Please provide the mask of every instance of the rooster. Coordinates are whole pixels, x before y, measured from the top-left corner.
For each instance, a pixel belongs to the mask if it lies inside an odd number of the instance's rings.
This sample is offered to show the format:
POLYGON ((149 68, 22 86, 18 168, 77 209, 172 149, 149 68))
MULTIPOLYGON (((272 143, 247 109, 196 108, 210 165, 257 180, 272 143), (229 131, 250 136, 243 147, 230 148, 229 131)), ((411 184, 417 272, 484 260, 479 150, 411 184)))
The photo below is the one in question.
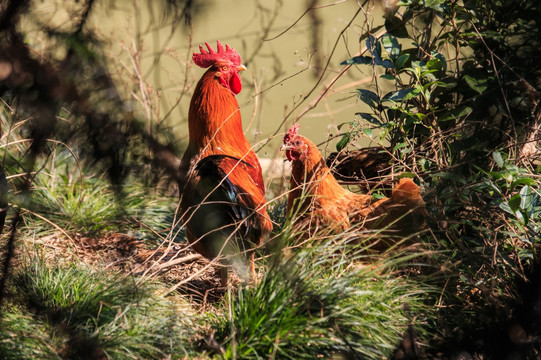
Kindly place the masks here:
MULTIPOLYGON (((189 130, 189 143, 180 164, 179 186, 182 194, 180 209, 185 227, 187 239, 195 251, 210 259, 220 258, 225 265, 244 263, 239 255, 243 254, 249 256, 251 275, 255 275, 253 248, 263 242, 272 229, 272 223, 266 211, 265 191, 261 167, 255 152, 243 133, 241 116, 235 95, 241 91, 242 85, 239 72, 246 69, 241 63, 241 58, 236 50, 217 41, 217 51, 213 50, 209 44, 205 43, 207 50, 200 46, 200 53, 193 53, 193 62, 200 67, 208 69, 197 84, 190 102, 188 122, 189 130)), ((227 267, 223 267, 221 273, 222 286, 228 283, 227 267)))
POLYGON ((287 202, 287 213, 290 218, 299 215, 294 221, 298 224, 308 225, 310 231, 325 228, 335 232, 343 231, 355 226, 366 229, 383 230, 390 235, 404 237, 417 233, 423 227, 425 216, 425 204, 420 194, 420 188, 410 178, 402 178, 394 188, 390 197, 376 200, 370 195, 353 193, 341 186, 337 181, 314 143, 308 139, 298 134, 298 124, 295 124, 284 137, 282 148, 285 152, 287 159, 292 162, 292 166, 290 182, 290 191, 287 202))

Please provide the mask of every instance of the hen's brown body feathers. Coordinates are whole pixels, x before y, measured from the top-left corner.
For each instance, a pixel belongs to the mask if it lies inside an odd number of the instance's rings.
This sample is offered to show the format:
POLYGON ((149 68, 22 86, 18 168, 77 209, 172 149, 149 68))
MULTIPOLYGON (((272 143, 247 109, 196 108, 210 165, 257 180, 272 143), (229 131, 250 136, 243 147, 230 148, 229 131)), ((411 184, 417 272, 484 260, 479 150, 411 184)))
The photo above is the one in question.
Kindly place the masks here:
POLYGON ((420 193, 420 189, 412 180, 407 178, 401 179, 389 198, 375 200, 369 195, 353 193, 340 185, 332 174, 314 143, 308 139, 297 134, 297 128, 293 127, 284 139, 284 148, 290 153, 285 153, 292 162, 292 169, 290 183, 291 190, 288 197, 287 212, 290 216, 299 215, 295 222, 307 225, 311 229, 327 228, 336 231, 342 231, 354 226, 367 229, 385 229, 396 235, 405 236, 418 232, 424 223, 425 205, 420 193))
POLYGON ((371 147, 345 152, 343 151, 330 153, 326 159, 326 164, 330 167, 333 174, 337 180, 349 184, 354 184, 366 191, 377 188, 385 190, 389 188, 391 184, 389 175, 391 168, 390 164, 392 157, 388 149, 381 147, 371 147))

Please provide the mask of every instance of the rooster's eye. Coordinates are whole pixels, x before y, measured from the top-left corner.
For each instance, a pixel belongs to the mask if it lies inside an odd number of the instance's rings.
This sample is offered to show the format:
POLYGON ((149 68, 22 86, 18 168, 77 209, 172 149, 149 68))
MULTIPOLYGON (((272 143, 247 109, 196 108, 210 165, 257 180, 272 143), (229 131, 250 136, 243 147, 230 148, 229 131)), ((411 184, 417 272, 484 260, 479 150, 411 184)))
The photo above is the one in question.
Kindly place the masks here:
POLYGON ((223 71, 227 71, 228 67, 227 66, 223 66, 221 70, 223 71))

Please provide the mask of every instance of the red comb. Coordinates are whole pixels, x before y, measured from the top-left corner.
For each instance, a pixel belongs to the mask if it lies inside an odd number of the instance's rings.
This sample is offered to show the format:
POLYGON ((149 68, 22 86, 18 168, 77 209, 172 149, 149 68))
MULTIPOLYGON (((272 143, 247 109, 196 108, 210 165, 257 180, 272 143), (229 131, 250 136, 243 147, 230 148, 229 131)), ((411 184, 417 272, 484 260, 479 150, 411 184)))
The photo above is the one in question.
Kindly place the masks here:
POLYGON ((288 134, 294 135, 298 134, 298 130, 300 126, 299 125, 297 122, 296 124, 295 124, 290 128, 288 132, 290 133, 288 134))
POLYGON ((200 53, 194 53, 192 58, 195 64, 203 68, 207 68, 211 66, 215 63, 219 61, 229 61, 236 66, 241 66, 241 59, 239 53, 234 49, 226 45, 224 50, 223 46, 218 39, 217 41, 217 51, 214 51, 210 45, 206 41, 205 44, 208 50, 208 51, 204 49, 202 45, 199 45, 200 53))
POLYGON ((284 135, 283 142, 285 143, 289 141, 290 141, 291 136, 299 134, 298 133, 299 125, 300 124, 296 123, 289 129, 287 134, 284 135))

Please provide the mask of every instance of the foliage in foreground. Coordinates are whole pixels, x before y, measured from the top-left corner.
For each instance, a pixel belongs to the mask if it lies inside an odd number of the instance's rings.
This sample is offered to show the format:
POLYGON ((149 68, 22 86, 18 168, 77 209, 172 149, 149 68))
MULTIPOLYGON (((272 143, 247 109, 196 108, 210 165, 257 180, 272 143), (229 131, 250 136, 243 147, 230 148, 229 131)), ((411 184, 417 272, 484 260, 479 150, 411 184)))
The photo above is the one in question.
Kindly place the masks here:
POLYGON ((158 293, 159 287, 154 283, 137 281, 133 278, 92 270, 81 265, 46 264, 42 259, 30 259, 14 276, 12 288, 14 302, 5 305, 1 328, 3 333, 0 349, 5 358, 15 359, 28 358, 53 359, 60 358, 97 358, 104 355, 111 359, 141 358, 150 359, 161 359, 166 354, 172 354, 176 357, 187 355, 186 340, 193 331, 192 319, 174 298, 166 298, 158 293))
POLYGON ((186 300, 177 296, 163 298, 164 283, 143 281, 130 276, 95 270, 74 262, 67 264, 46 262, 41 258, 27 258, 12 278, 10 302, 4 306, 0 349, 9 359, 34 358, 47 359, 107 356, 111 359, 137 358, 158 359, 166 357, 205 356, 229 359, 272 358, 306 359, 337 354, 373 359, 389 357, 397 347, 408 327, 414 323, 416 330, 422 330, 419 321, 413 322, 413 317, 424 311, 428 288, 397 275, 394 270, 409 265, 416 255, 401 255, 383 259, 365 267, 356 262, 367 260, 365 249, 346 242, 343 237, 350 238, 352 234, 342 235, 289 255, 275 255, 262 265, 265 273, 257 284, 240 285, 201 316, 194 316, 186 300))
POLYGON ((362 358, 373 359, 388 358, 396 348, 411 322, 410 314, 420 311, 428 288, 397 276, 392 269, 408 262, 413 257, 404 255, 399 258, 382 260, 368 267, 357 266, 354 261, 362 261, 364 248, 347 243, 348 234, 342 234, 325 242, 315 243, 310 247, 287 257, 280 253, 271 258, 260 282, 253 286, 242 287, 229 299, 228 318, 217 324, 216 340, 224 345, 221 350, 224 358, 258 359, 262 358, 299 359, 329 358, 340 353, 348 358, 362 358))

